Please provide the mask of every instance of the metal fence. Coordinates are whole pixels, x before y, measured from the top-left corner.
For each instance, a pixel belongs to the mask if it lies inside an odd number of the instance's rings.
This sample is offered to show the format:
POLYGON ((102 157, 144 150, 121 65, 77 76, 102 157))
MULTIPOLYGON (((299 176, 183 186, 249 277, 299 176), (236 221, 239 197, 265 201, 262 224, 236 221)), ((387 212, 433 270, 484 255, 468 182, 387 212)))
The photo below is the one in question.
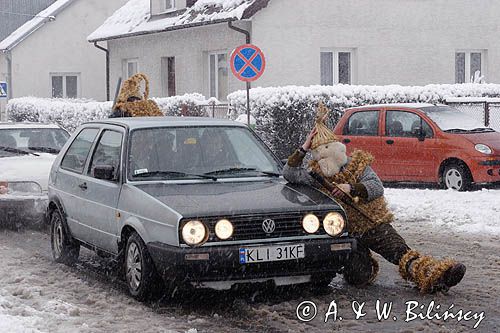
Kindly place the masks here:
POLYGON ((490 127, 496 130, 496 131, 500 131, 500 99, 496 98, 473 99, 469 99, 465 98, 461 101, 460 98, 455 98, 446 102, 448 105, 458 109, 463 112, 467 113, 469 116, 474 118, 482 122, 486 127, 490 127))
POLYGON ((208 116, 213 118, 224 119, 229 118, 230 106, 227 104, 210 104, 208 105, 200 105, 205 111, 208 116))

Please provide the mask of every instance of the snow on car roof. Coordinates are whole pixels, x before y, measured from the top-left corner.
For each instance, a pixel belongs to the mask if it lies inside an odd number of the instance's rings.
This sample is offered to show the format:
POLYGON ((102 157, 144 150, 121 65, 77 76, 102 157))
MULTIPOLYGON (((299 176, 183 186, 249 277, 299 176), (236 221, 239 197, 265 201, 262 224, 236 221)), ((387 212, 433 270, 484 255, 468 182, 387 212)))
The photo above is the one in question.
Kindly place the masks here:
POLYGON ((222 119, 202 117, 135 117, 137 118, 129 117, 122 118, 112 118, 105 120, 98 120, 87 123, 87 124, 98 123, 115 124, 125 126, 131 129, 142 128, 165 127, 194 126, 231 126, 246 127, 245 124, 226 119, 222 119))
POLYGON ((258 10, 267 6, 268 0, 198 0, 193 6, 180 10, 174 12, 151 16, 150 5, 150 0, 130 0, 105 21, 102 25, 87 37, 89 42, 93 42, 136 35, 160 32, 208 24, 212 24, 235 20, 239 20, 252 17, 258 10))
POLYGON ((365 105, 357 107, 351 108, 349 109, 356 109, 373 108, 394 107, 419 108, 436 106, 435 104, 425 103, 388 103, 386 104, 381 104, 365 105))
POLYGON ((0 129, 4 129, 23 128, 50 128, 59 129, 60 127, 59 125, 55 124, 38 123, 32 122, 0 122, 0 129))

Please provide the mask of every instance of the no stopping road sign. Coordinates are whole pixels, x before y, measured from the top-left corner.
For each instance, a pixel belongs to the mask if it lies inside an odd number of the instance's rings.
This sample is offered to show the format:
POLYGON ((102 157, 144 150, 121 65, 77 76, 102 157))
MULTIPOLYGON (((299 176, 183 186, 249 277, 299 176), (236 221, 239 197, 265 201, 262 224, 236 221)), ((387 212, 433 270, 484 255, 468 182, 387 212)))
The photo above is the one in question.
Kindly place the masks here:
POLYGON ((246 44, 240 46, 233 51, 231 57, 230 63, 232 72, 239 80, 247 82, 251 82, 257 80, 263 73, 265 69, 265 58, 263 52, 257 46, 250 44, 246 44))

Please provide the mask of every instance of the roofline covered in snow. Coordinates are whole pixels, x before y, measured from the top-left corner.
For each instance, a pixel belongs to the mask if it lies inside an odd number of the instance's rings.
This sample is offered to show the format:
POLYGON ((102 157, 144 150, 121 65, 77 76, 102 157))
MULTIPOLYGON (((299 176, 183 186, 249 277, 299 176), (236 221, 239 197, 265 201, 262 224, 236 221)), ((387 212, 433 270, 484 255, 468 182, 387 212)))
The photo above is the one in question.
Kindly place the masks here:
POLYGON ((30 20, 25 23, 0 42, 0 50, 4 53, 10 51, 23 41, 33 33, 43 26, 48 22, 53 21, 55 16, 62 12, 66 8, 76 0, 58 0, 51 5, 37 14, 30 20))
POLYGON ((185 29, 194 27, 198 27, 217 24, 233 21, 247 20, 254 16, 259 11, 267 6, 270 0, 257 0, 246 9, 245 10, 241 18, 233 17, 206 21, 187 23, 188 24, 170 26, 160 29, 133 32, 109 36, 107 37, 87 39, 91 43, 105 41, 137 36, 153 34, 172 31, 185 29))

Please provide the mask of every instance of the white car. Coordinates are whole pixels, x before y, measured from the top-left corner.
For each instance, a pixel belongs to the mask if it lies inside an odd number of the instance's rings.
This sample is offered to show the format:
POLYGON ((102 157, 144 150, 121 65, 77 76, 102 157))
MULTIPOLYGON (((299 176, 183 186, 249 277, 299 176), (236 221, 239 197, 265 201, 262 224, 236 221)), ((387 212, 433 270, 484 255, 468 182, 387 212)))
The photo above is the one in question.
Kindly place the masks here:
POLYGON ((65 130, 56 125, 33 123, 0 123, 0 212, 0 226, 18 227, 23 224, 34 224, 43 223, 47 204, 48 179, 51 166, 57 155, 70 136, 65 130))

